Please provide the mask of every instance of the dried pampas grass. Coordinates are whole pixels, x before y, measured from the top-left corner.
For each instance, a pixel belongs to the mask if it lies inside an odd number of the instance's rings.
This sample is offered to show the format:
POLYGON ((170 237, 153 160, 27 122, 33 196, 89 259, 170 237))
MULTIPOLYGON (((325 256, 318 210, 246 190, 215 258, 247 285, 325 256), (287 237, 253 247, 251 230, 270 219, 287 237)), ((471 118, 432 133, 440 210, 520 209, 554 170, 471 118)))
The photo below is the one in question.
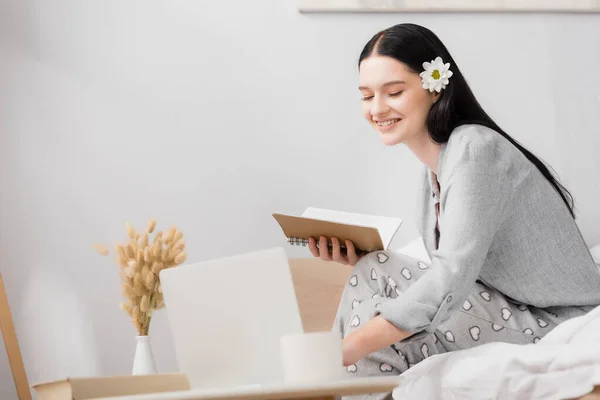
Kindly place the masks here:
MULTIPOLYGON (((186 261, 185 242, 182 232, 172 225, 166 233, 160 231, 156 232, 153 239, 149 238, 156 228, 156 219, 148 222, 146 232, 138 233, 130 223, 126 222, 126 231, 129 241, 125 243, 117 243, 115 247, 115 261, 119 267, 121 280, 121 290, 123 297, 120 308, 130 316, 133 324, 140 336, 148 335, 149 327, 153 311, 164 307, 164 301, 160 284, 159 274, 162 269, 175 267, 186 261)), ((93 244, 94 249, 102 255, 110 255, 109 251, 103 244, 93 244)))

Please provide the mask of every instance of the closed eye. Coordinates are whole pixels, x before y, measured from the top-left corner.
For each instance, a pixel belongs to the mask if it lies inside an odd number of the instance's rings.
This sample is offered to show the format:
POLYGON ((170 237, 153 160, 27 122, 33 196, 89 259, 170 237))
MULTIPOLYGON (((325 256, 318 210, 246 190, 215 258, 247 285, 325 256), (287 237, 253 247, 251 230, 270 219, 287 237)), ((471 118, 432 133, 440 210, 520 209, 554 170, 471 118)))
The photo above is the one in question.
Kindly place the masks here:
MULTIPOLYGON (((399 92, 390 93, 389 96, 392 97, 396 97, 402 94, 404 92, 402 91, 397 91, 399 92)), ((372 96, 365 96, 360 99, 363 101, 367 101, 372 99, 374 97, 372 96)))

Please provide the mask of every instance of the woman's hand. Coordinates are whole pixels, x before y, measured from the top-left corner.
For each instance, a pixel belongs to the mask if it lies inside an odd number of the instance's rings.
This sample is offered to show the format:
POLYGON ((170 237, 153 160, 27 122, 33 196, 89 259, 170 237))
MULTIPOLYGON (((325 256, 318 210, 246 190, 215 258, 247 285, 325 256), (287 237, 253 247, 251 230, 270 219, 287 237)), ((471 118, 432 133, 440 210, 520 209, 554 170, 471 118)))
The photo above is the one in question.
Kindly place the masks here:
POLYGON ((318 247, 315 239, 311 237, 309 239, 309 249, 314 257, 318 257, 326 261, 335 261, 345 265, 354 266, 364 254, 357 255, 354 245, 351 240, 346 240, 345 243, 346 249, 342 251, 339 239, 336 237, 331 237, 331 247, 328 246, 328 242, 326 236, 320 236, 318 247))
POLYGON ((362 354, 364 353, 360 348, 356 342, 351 339, 346 338, 342 340, 342 344, 343 366, 345 367, 354 364, 364 357, 369 354, 362 354))
POLYGON ((351 365, 370 354, 392 345, 393 344, 411 337, 414 333, 409 332, 398 329, 380 315, 378 315, 347 336, 343 340, 343 360, 344 366, 351 365))

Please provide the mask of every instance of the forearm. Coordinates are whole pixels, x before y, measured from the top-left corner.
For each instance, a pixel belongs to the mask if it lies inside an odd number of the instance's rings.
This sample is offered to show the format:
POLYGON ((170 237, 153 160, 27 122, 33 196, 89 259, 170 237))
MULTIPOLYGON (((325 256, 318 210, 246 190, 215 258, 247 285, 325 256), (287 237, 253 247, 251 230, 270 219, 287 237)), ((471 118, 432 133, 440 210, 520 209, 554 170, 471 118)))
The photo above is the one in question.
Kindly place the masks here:
POLYGON ((413 335, 414 333, 404 331, 397 328, 381 316, 377 316, 355 331, 346 337, 343 342, 344 358, 344 366, 353 364, 362 358, 372 353, 387 347, 397 342, 405 339, 413 335))

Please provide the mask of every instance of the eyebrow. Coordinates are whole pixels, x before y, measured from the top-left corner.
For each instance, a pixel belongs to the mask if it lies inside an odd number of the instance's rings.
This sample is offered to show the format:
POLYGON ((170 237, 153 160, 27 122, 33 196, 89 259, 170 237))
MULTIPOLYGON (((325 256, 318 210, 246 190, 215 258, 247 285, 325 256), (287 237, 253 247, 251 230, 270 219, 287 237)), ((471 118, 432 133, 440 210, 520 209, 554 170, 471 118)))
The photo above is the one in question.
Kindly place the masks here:
MULTIPOLYGON (((385 87, 397 84, 404 84, 407 82, 400 80, 396 80, 394 81, 390 81, 383 84, 382 86, 385 87)), ((358 90, 365 90, 369 87, 359 86, 358 90)))

